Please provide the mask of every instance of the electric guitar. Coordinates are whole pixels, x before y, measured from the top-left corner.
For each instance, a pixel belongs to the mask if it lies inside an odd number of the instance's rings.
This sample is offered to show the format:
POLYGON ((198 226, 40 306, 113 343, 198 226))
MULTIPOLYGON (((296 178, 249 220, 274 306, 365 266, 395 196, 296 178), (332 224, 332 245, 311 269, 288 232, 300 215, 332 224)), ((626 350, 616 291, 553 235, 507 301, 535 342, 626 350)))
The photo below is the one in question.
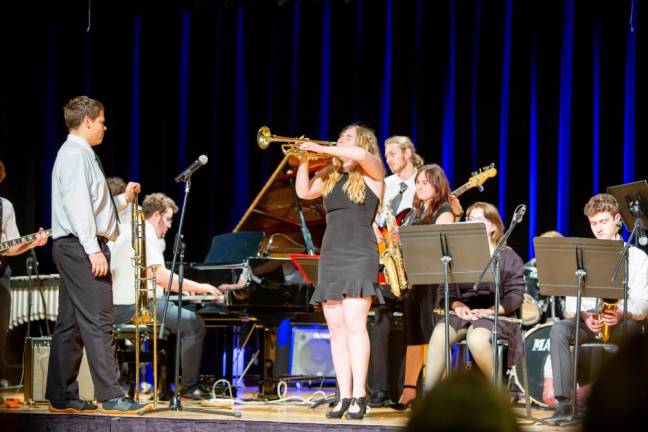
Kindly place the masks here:
MULTIPOLYGON (((497 176, 497 170, 493 162, 489 165, 481 168, 477 171, 472 173, 468 181, 452 192, 454 196, 458 197, 472 188, 478 188, 481 192, 483 189, 483 184, 490 178, 497 176)), ((399 227, 412 210, 411 208, 406 208, 398 213, 395 217, 396 223, 399 227)), ((387 234, 387 227, 379 227, 380 234, 384 238, 387 234)), ((384 247, 384 242, 380 241, 379 244, 379 253, 382 254, 384 247)))
MULTIPOLYGON (((5 241, 0 243, 0 255, 2 255, 7 249, 25 244, 34 241, 37 237, 39 233, 33 233, 21 237, 10 240, 5 241)), ((0 275, 4 274, 5 266, 6 264, 5 259, 0 258, 0 275)), ((49 238, 52 234, 52 229, 44 230, 45 235, 49 238)))

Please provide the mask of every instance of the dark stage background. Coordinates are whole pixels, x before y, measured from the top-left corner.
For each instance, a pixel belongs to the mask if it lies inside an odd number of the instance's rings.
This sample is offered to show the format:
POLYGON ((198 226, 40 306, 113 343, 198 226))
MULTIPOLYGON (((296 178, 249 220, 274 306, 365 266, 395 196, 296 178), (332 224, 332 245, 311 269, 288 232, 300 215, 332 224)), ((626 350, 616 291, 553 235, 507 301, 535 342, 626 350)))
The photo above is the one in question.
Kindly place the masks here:
MULTIPOLYGON (((22 234, 50 225, 50 173, 56 153, 65 136, 61 106, 71 97, 84 93, 105 103, 108 130, 103 144, 97 148, 108 173, 141 182, 145 192, 164 191, 179 202, 184 190, 173 182, 173 177, 204 152, 210 163, 195 174, 186 222, 189 261, 202 261, 213 235, 231 230, 281 157, 279 149, 258 150, 255 140, 256 129, 267 123, 275 134, 334 140, 343 125, 359 121, 374 127, 381 141, 393 134, 410 135, 426 161, 442 163, 455 187, 466 181, 475 168, 495 162, 500 175, 486 183, 483 194, 473 190, 461 197, 464 207, 479 199, 498 204, 507 222, 517 203, 529 203, 528 216, 509 242, 524 257, 531 254, 530 239, 540 232, 557 228, 566 235, 591 236, 581 210, 588 197, 608 186, 645 178, 646 126, 639 112, 646 92, 644 66, 636 61, 646 54, 639 5, 630 1, 394 0, 144 1, 93 0, 38 3, 13 2, 2 6, 0 32, 2 53, 0 115, 0 158, 7 164, 8 177, 0 189, 15 205, 22 234)), ((39 252, 43 273, 53 271, 47 248, 39 252)), ((24 272, 22 258, 12 260, 15 274, 24 272)))

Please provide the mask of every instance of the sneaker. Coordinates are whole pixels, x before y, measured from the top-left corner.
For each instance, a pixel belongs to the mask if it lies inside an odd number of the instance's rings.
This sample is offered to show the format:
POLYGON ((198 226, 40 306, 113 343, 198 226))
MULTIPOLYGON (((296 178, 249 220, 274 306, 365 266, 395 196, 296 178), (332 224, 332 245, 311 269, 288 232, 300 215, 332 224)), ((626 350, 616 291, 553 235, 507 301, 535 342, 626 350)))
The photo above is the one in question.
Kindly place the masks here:
POLYGON ((152 405, 148 403, 139 403, 130 398, 123 396, 121 396, 102 402, 102 412, 108 414, 137 414, 141 411, 146 411, 152 408, 152 405))
POLYGON ((80 400, 48 400, 48 411, 55 413, 90 413, 94 412, 98 409, 97 405, 87 401, 78 399, 80 400))

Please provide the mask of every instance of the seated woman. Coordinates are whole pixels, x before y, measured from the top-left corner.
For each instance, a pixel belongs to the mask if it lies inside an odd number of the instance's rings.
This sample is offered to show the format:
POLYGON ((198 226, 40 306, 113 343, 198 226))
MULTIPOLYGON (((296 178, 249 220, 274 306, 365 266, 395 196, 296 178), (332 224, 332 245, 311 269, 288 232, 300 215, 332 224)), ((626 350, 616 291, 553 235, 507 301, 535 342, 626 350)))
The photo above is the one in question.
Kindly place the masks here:
MULTIPOLYGON (((465 338, 469 349, 479 369, 487 376, 492 375, 493 366, 491 336, 493 319, 479 317, 485 315, 492 315, 494 310, 494 294, 495 288, 493 283, 483 283, 475 291, 471 283, 451 287, 449 291, 449 307, 456 315, 449 316, 449 341, 453 344, 465 338)), ((503 247, 500 256, 500 304, 498 314, 504 316, 514 315, 522 304, 525 285, 523 274, 524 268, 522 259, 509 247, 503 247)), ((434 329, 428 346, 425 386, 428 391, 439 381, 445 369, 445 326, 442 320, 434 329)), ((504 233, 504 226, 497 209, 490 203, 478 202, 467 208, 466 221, 483 222, 486 226, 491 254, 504 233)), ((523 351, 523 340, 519 324, 498 320, 498 338, 509 342, 508 366, 514 365, 523 351)), ((438 292, 442 305, 444 301, 443 286, 438 292)))
MULTIPOLYGON (((403 321, 406 349, 403 390, 398 402, 390 407, 396 410, 406 410, 416 397, 417 391, 417 384, 422 367, 425 354, 424 348, 432 333, 434 326, 434 315, 433 311, 436 304, 437 293, 436 286, 428 285, 415 285, 404 291, 403 300, 403 321)), ((403 221, 403 225, 445 224, 454 222, 454 216, 450 202, 451 191, 447 177, 443 169, 438 164, 430 164, 419 168, 415 178, 416 192, 413 203, 413 209, 403 221)), ((392 233, 393 241, 399 243, 398 230, 392 233)))

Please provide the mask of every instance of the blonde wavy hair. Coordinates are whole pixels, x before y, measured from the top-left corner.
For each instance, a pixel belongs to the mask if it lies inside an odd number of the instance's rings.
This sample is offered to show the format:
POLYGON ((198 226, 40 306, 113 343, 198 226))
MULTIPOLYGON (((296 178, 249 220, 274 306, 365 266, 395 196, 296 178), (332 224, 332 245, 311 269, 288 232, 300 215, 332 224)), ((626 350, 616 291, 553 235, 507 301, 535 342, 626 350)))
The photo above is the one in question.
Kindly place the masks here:
POLYGON ((424 161, 422 157, 417 153, 414 145, 410 138, 406 136, 400 136, 396 135, 388 138, 385 142, 385 146, 394 144, 398 146, 403 152, 407 149, 410 149, 412 156, 411 161, 415 169, 419 169, 424 165, 424 161))
MULTIPOLYGON (((354 203, 363 204, 365 200, 366 185, 363 177, 364 173, 362 169, 358 163, 354 163, 350 170, 348 179, 343 186, 343 189, 348 198, 354 203)), ((368 151, 375 156, 382 160, 378 145, 376 136, 373 130, 365 126, 356 124, 345 126, 341 132, 341 134, 350 128, 354 128, 356 132, 356 138, 355 145, 368 151)), ((333 158, 327 166, 322 172, 323 180, 324 184, 323 189, 323 195, 327 196, 333 189, 342 176, 341 172, 342 164, 339 159, 333 158)))

